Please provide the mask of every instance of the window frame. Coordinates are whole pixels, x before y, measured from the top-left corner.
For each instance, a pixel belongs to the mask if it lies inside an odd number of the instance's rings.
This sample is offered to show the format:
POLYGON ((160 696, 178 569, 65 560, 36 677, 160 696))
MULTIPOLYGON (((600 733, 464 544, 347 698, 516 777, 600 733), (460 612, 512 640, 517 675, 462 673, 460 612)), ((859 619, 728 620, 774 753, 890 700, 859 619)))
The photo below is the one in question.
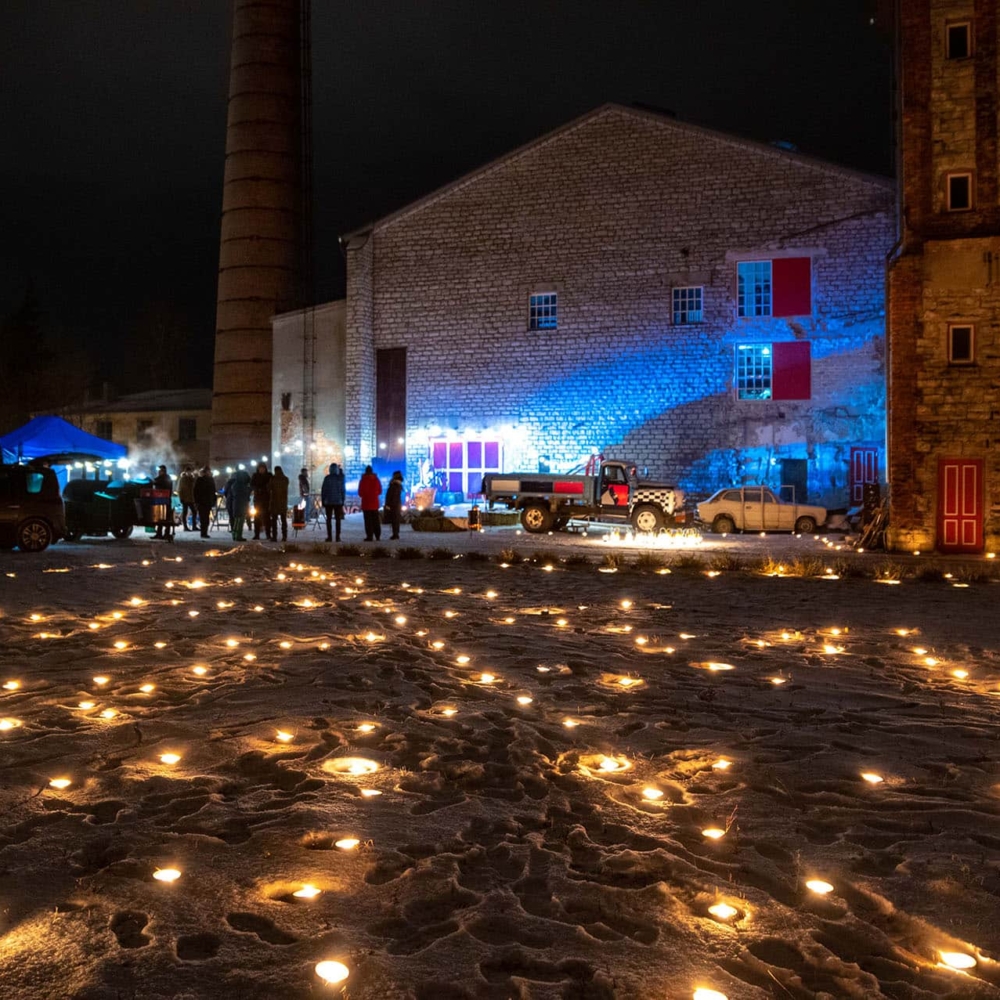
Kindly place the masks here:
POLYGON ((750 342, 735 344, 734 387, 737 402, 769 402, 773 395, 773 351, 771 342, 750 342), (759 357, 767 359, 766 373, 762 370, 756 375, 756 362, 752 371, 744 365, 741 372, 740 359, 748 357, 750 351, 759 352, 759 357), (742 385, 741 381, 753 380, 766 381, 767 385, 755 389, 742 385), (766 391, 767 395, 755 395, 750 393, 761 393, 766 391))
POLYGON ((946 61, 960 61, 971 58, 973 54, 973 37, 972 24, 970 20, 958 20, 945 23, 945 40, 944 48, 946 61), (951 44, 951 34, 954 29, 965 28, 965 55, 952 55, 951 44))
MULTIPOLYGON (((773 315, 773 259, 768 258, 740 260, 736 262, 737 293, 736 297, 737 317, 742 319, 769 318, 773 315), (746 280, 741 274, 741 269, 748 267, 758 268, 765 265, 767 269, 766 286, 766 303, 761 301, 760 312, 756 307, 757 292, 754 291, 755 308, 754 312, 747 312, 745 303, 746 295, 744 284, 746 280)), ((755 277, 753 288, 757 288, 757 282, 755 277)))
POLYGON ((962 323, 949 323, 947 328, 946 345, 948 364, 957 367, 967 367, 976 364, 976 336, 975 323, 962 323), (968 357, 956 357, 954 350, 954 334, 955 330, 969 330, 969 348, 968 357))
POLYGON ((528 299, 528 331, 553 330, 558 330, 558 300, 559 294, 557 290, 529 292, 528 299))
POLYGON ((975 204, 974 175, 972 171, 948 171, 945 176, 945 198, 947 211, 953 213, 972 211, 975 204), (967 205, 960 207, 954 207, 952 203, 952 182, 963 178, 967 180, 968 185, 967 192, 967 205))
POLYGON ((704 322, 704 285, 680 285, 671 287, 671 309, 672 325, 692 325, 704 322), (697 308, 692 308, 684 304, 690 299, 697 301, 697 308), (697 314, 697 318, 688 318, 694 314, 697 314))
POLYGON ((191 443, 198 440, 198 422, 196 417, 183 417, 178 417, 178 435, 177 439, 178 443, 191 443), (190 436, 185 436, 184 431, 185 425, 189 426, 192 432, 190 436))

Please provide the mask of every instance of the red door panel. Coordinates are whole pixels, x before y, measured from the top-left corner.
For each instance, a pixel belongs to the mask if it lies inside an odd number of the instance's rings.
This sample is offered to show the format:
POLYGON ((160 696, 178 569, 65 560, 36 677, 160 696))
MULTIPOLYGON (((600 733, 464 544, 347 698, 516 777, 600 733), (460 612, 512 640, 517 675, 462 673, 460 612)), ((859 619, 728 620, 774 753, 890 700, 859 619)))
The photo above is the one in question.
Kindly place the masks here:
POLYGON ((983 459, 942 459, 939 463, 937 547, 941 552, 979 552, 983 547, 983 459))

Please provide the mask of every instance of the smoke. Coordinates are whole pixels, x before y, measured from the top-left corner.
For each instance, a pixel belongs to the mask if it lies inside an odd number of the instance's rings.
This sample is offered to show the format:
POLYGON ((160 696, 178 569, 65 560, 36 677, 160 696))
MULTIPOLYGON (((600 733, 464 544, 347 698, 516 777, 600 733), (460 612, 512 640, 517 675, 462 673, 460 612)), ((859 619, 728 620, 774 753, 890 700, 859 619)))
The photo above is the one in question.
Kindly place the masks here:
POLYGON ((138 445, 129 446, 128 467, 128 478, 139 478, 145 476, 155 479, 159 465, 165 465, 172 479, 176 481, 183 464, 187 464, 187 459, 177 453, 169 436, 160 428, 152 427, 146 432, 144 442, 138 445))

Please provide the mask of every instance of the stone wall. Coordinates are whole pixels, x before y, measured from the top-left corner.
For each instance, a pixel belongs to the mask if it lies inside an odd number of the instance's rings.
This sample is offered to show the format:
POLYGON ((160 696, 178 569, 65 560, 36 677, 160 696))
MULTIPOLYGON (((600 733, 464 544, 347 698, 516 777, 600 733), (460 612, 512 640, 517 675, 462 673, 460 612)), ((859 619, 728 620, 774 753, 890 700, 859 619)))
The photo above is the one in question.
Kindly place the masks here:
POLYGON ((704 493, 735 481, 776 479, 781 457, 808 458, 810 498, 845 507, 850 445, 884 442, 884 256, 893 240, 893 194, 888 182, 632 109, 610 105, 377 224, 368 243, 348 252, 348 447, 371 447, 368 353, 358 338, 372 337, 374 347, 407 347, 407 462, 411 471, 424 456, 430 427, 502 436, 505 468, 534 467, 540 458, 565 469, 597 451, 626 457, 691 491, 704 493), (812 354, 812 398, 803 402, 736 401, 733 360, 738 342, 809 340, 812 354), (736 315, 736 260, 808 255, 812 260, 812 315, 793 319, 739 319, 736 315), (704 322, 673 325, 672 287, 704 285, 704 322), (528 330, 528 295, 545 289, 558 292, 559 330, 528 330))
POLYGON ((1000 545, 1000 254, 1000 208, 997 204, 998 38, 997 0, 915 0, 901 6, 902 81, 901 142, 903 223, 900 252, 892 262, 889 285, 889 427, 892 542, 898 548, 927 550, 938 545, 938 470, 940 459, 983 459, 984 540, 987 550, 1000 545), (975 356, 973 364, 949 364, 948 324, 970 324, 975 328, 975 356), (947 174, 958 170, 974 173, 972 210, 950 213, 946 198, 947 174), (946 26, 965 21, 972 23, 972 52, 968 59, 947 59, 946 26))

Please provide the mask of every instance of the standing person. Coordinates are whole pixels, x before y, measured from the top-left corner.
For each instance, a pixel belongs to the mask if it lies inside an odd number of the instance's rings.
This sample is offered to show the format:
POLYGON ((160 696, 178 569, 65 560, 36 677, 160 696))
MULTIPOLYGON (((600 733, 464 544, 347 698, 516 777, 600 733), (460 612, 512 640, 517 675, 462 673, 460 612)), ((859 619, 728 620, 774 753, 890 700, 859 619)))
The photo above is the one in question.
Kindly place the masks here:
POLYGON ((403 474, 397 470, 392 475, 385 497, 385 507, 392 529, 391 540, 398 540, 401 521, 403 486, 403 474))
POLYGON ((307 469, 303 466, 298 476, 298 486, 300 499, 304 500, 308 498, 311 492, 311 488, 309 474, 307 469))
POLYGON ((166 491, 168 495, 165 501, 166 509, 165 519, 157 521, 154 538, 173 541, 173 509, 172 504, 173 484, 165 465, 159 465, 158 473, 153 482, 153 487, 158 490, 166 491))
POLYGON ((194 497, 194 489, 196 478, 192 465, 186 464, 183 468, 178 480, 178 496, 182 505, 182 526, 184 531, 197 529, 197 515, 194 497), (190 529, 188 525, 188 514, 190 510, 190 529))
POLYGON ((244 538, 243 534, 251 492, 251 478, 245 469, 238 469, 234 475, 229 488, 232 507, 230 518, 230 526, 234 541, 243 542, 244 538))
POLYGON ((277 531, 279 520, 281 525, 282 541, 287 541, 287 516, 289 481, 280 466, 276 466, 270 484, 270 520, 269 529, 272 540, 277 541, 277 531))
POLYGON ((382 484, 370 465, 367 465, 364 473, 359 481, 358 490, 364 521, 366 536, 365 541, 380 540, 381 535, 380 514, 380 504, 379 499, 382 493, 382 484))
POLYGON ((335 519, 336 529, 336 541, 341 541, 341 527, 344 516, 345 492, 345 478, 342 468, 336 463, 330 463, 328 476, 324 477, 321 489, 321 501, 324 507, 326 519, 327 542, 333 541, 331 533, 331 521, 335 519))
POLYGON ((200 473, 195 480, 193 488, 193 499, 198 511, 198 522, 202 538, 209 538, 209 528, 212 513, 217 501, 216 485, 210 470, 207 466, 202 468, 200 473))
POLYGON ((253 505, 255 509, 254 524, 254 540, 260 540, 261 527, 264 528, 266 540, 272 540, 270 516, 270 485, 272 477, 263 461, 257 464, 256 471, 251 479, 251 487, 253 494, 253 505))

